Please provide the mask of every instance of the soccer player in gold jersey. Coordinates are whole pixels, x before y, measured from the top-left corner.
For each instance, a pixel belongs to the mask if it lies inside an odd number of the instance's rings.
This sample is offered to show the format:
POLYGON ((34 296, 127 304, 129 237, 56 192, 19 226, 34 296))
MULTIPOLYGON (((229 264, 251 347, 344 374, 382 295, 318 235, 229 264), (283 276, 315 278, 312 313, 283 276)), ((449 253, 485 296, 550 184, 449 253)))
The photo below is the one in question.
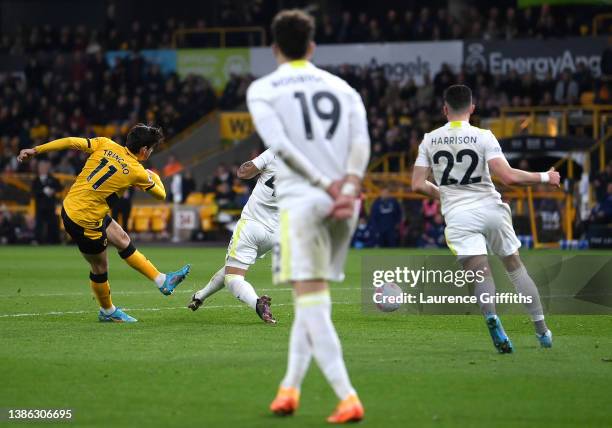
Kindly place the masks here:
POLYGON ((108 262, 106 248, 109 242, 118 249, 119 255, 133 268, 154 282, 162 294, 170 295, 189 273, 190 264, 175 272, 163 274, 142 254, 136 249, 127 233, 108 214, 110 207, 127 188, 135 186, 149 193, 158 200, 165 200, 166 195, 164 187, 158 175, 144 168, 140 162, 146 161, 163 138, 160 128, 138 124, 129 131, 125 147, 120 145, 107 138, 81 138, 71 137, 58 139, 20 152, 18 160, 22 162, 43 153, 68 149, 80 150, 90 154, 83 168, 64 200, 61 215, 66 231, 78 245, 80 251, 91 267, 90 278, 91 287, 100 305, 99 320, 103 322, 136 322, 137 320, 113 305, 108 280, 108 262))

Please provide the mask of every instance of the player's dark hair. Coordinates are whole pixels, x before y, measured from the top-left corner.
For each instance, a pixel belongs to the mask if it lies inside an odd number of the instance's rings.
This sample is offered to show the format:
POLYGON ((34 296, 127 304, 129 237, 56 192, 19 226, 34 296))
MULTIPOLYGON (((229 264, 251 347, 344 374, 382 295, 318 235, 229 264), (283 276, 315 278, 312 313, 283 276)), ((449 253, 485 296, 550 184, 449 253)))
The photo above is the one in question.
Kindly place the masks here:
POLYGON ((137 154, 143 146, 144 147, 153 148, 163 140, 163 133, 161 128, 153 127, 141 123, 134 126, 128 133, 126 142, 126 146, 132 153, 137 154))
POLYGON ((472 94, 471 89, 467 86, 458 84, 450 86, 445 90, 443 95, 444 101, 452 111, 459 112, 465 110, 472 105, 472 94))
POLYGON ((297 9, 285 10, 278 13, 274 18, 272 22, 271 29, 273 39, 283 55, 292 60, 304 58, 307 52, 309 44, 313 40, 315 31, 315 23, 313 17, 304 11, 297 9))

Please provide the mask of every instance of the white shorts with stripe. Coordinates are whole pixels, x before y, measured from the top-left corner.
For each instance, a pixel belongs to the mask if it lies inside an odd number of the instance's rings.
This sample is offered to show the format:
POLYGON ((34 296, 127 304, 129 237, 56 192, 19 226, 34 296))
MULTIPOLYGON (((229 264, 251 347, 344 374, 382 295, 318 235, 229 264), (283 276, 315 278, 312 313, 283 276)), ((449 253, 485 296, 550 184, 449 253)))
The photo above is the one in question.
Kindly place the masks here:
POLYGON ((453 210, 445 215, 446 224, 445 235, 448 247, 457 256, 487 255, 489 249, 493 254, 504 257, 513 254, 520 248, 521 244, 517 237, 513 228, 510 208, 506 203, 485 205, 477 209, 461 210, 453 210))
POLYGON ((250 265, 254 264, 257 258, 261 257, 271 250, 274 244, 274 233, 258 221, 242 218, 238 222, 235 228, 227 250, 226 261, 225 265, 242 269, 248 269, 250 265))
POLYGON ((342 281, 344 277, 344 267, 351 239, 357 223, 359 210, 357 205, 354 217, 345 221, 332 220, 328 217, 333 204, 332 199, 324 192, 314 188, 312 193, 298 198, 289 198, 280 201, 280 224, 279 239, 274 251, 273 265, 274 283, 282 283, 290 281, 321 279, 333 281, 342 281))

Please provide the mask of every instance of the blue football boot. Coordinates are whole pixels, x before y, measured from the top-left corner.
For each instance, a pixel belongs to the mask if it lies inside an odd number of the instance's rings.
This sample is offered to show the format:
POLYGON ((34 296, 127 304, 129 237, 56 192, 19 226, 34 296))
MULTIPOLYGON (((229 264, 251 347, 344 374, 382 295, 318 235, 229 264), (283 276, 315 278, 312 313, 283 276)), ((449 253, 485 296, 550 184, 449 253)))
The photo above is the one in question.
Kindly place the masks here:
POLYGON ((544 334, 540 335, 541 334, 536 334, 536 336, 542 348, 551 348, 552 346, 552 332, 548 329, 544 334))
POLYGON ((166 278, 164 284, 159 289, 161 293, 167 296, 173 294, 174 290, 186 277, 190 271, 190 265, 188 264, 179 270, 175 272, 171 272, 166 274, 166 278))
POLYGON ((513 348, 512 343, 506 334, 500 321, 497 315, 486 315, 486 321, 493 343, 495 347, 499 353, 513 353, 513 348))
POLYGON ((130 323, 137 322, 137 320, 121 310, 120 308, 116 308, 114 312, 108 315, 106 315, 101 309, 98 316, 100 322, 109 322, 130 323))

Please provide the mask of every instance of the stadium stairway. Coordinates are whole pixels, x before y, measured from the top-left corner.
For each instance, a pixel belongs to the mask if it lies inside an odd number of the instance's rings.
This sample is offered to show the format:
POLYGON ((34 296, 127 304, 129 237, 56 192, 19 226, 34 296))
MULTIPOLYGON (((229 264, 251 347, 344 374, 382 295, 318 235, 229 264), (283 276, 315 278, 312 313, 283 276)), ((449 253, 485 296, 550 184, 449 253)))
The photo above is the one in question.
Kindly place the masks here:
MULTIPOLYGON (((248 160, 251 151, 260 147, 258 135, 254 134, 244 140, 234 143, 222 141, 220 137, 219 111, 215 111, 206 116, 201 120, 174 138, 172 143, 167 149, 154 154, 151 158, 151 166, 161 172, 169 157, 174 156, 183 164, 185 169, 190 169, 199 189, 206 180, 213 175, 217 166, 222 163, 229 165, 235 163, 241 163, 248 160)), ((168 178, 162 178, 168 189, 170 184, 168 178)))

